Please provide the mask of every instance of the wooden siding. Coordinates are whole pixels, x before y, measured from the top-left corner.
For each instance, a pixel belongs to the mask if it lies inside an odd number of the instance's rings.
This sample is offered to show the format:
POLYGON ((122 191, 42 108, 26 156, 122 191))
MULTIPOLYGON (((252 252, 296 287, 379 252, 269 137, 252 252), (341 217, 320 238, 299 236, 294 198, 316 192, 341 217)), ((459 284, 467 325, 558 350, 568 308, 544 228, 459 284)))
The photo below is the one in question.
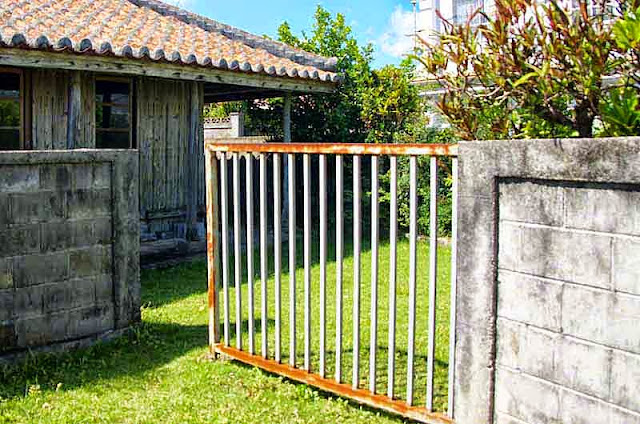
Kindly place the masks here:
POLYGON ((38 69, 32 71, 32 126, 33 148, 37 150, 67 149, 67 123, 68 101, 69 73, 65 71, 38 69))

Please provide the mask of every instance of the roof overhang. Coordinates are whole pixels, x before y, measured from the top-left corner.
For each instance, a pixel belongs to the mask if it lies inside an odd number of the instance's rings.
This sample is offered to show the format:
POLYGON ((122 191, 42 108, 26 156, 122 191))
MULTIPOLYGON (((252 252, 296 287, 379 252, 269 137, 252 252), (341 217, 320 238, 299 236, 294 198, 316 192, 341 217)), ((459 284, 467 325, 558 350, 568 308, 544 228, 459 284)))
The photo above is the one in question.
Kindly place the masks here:
POLYGON ((323 93, 332 93, 336 88, 338 83, 279 76, 271 76, 233 70, 221 70, 192 65, 181 65, 144 59, 131 59, 112 56, 102 56, 62 52, 33 50, 9 47, 0 49, 0 66, 8 66, 53 69, 72 70, 109 74, 136 76, 141 76, 202 82, 215 84, 221 88, 221 94, 216 101, 238 100, 248 98, 274 97, 287 92, 300 94, 323 93))

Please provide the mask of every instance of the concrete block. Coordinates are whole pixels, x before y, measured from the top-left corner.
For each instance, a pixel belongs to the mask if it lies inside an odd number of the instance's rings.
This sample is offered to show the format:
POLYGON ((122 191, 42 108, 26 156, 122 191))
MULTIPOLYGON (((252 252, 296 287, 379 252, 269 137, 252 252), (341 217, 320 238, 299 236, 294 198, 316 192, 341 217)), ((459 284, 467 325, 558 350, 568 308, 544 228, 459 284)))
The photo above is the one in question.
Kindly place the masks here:
POLYGON ((108 274, 107 274, 94 277, 95 295, 94 295, 97 303, 110 302, 114 302, 114 290, 112 276, 108 274))
POLYGON ((23 348, 43 345, 54 342, 66 340, 67 312, 54 314, 26 319, 17 319, 15 328, 17 339, 17 346, 23 348))
POLYGON ((84 190, 107 189, 111 187, 111 165, 107 162, 101 162, 103 163, 80 164, 73 165, 70 170, 73 180, 73 190, 84 190))
POLYGON ((85 247, 97 244, 98 241, 93 233, 93 222, 90 220, 82 220, 80 221, 69 221, 57 223, 45 223, 41 224, 41 230, 42 238, 41 249, 44 253, 73 248, 85 247))
POLYGON ((564 221, 564 189, 556 183, 540 183, 525 181, 519 181, 511 182, 507 181, 499 183, 499 219, 555 226, 562 226, 564 221))
POLYGON ((40 227, 36 224, 28 225, 7 228, 9 229, 0 230, 0 257, 5 256, 5 257, 14 256, 38 252, 40 251, 40 227))
POLYGON ((508 415, 503 413, 498 412, 496 415, 495 424, 533 424, 531 423, 527 423, 527 422, 508 415))
POLYGON ((19 288, 31 286, 48 282, 55 282, 67 279, 69 272, 69 264, 67 252, 59 252, 26 256, 14 258, 13 265, 13 277, 15 286, 19 288))
POLYGON ((16 347, 17 342, 16 337, 15 330, 13 322, 6 322, 4 323, 0 323, 0 352, 10 350, 16 347))
POLYGON ((112 221, 110 217, 105 218, 98 218, 93 221, 93 236, 96 244, 108 245, 113 243, 113 234, 112 221))
POLYGON ((531 375, 548 380, 553 380, 555 372, 555 358, 556 346, 562 336, 558 334, 542 330, 504 319, 499 317, 497 335, 497 364, 513 369, 522 371, 531 375))
POLYGON ((2 169, 0 173, 0 192, 8 193, 9 192, 25 192, 38 190, 39 186, 39 173, 36 166, 18 165, 14 165, 12 166, 2 166, 2 169))
POLYGON ((114 318, 113 305, 95 305, 86 308, 75 310, 69 313, 67 332, 67 338, 72 338, 85 337, 91 335, 100 333, 114 328, 114 318))
POLYGON ((43 287, 43 310, 47 313, 55 312, 72 308, 70 300, 71 294, 71 286, 70 282, 66 281, 61 283, 51 284, 43 287))
POLYGON ((567 337, 562 337, 556 345, 556 376, 554 380, 561 385, 586 394, 592 395, 601 399, 607 399, 609 395, 611 372, 610 362, 611 358, 611 350, 600 345, 581 341, 567 337))
POLYGON ((560 392, 558 387, 550 383, 534 378, 523 373, 518 373, 499 366, 496 373, 495 406, 497 412, 506 414, 526 422, 541 424, 560 424, 560 392))
POLYGON ((45 288, 42 286, 35 286, 37 287, 20 288, 15 291, 15 300, 14 307, 16 317, 20 318, 28 316, 38 316, 44 314, 44 296, 45 288))
POLYGON ((566 225, 569 227, 603 232, 636 235, 640 235, 640 191, 640 187, 635 191, 621 189, 613 185, 601 185, 596 188, 566 188, 566 210, 567 220, 566 225))
POLYGON ((14 287, 13 268, 13 264, 11 260, 4 258, 0 258, 0 290, 11 289, 14 287))
POLYGON ((14 290, 0 290, 0 322, 7 321, 13 318, 14 312, 14 290))
POLYGON ((69 294, 69 303, 72 308, 85 307, 95 304, 96 300, 95 294, 96 294, 94 279, 79 279, 70 281, 69 294))
POLYGON ((10 223, 10 199, 8 195, 0 192, 0 230, 7 227, 10 223))
POLYGON ((62 192, 71 189, 71 176, 69 170, 74 165, 56 164, 51 164, 49 165, 43 165, 39 167, 40 177, 40 188, 43 190, 49 190, 62 192))
POLYGON ((55 220, 61 220, 66 218, 66 199, 65 194, 61 192, 44 191, 25 194, 15 194, 10 196, 11 200, 11 221, 15 224, 22 224, 44 222, 55 220))
POLYGON ((593 424, 597 423, 610 424, 640 424, 640 415, 617 407, 609 403, 584 396, 572 391, 567 390, 563 390, 560 395, 561 401, 561 420, 562 424, 593 424))
POLYGON ((502 222, 500 226, 499 261, 499 268, 538 276, 605 288, 610 288, 611 270, 611 238, 599 235, 569 232, 546 228, 520 226, 516 224, 502 222))
POLYGON ((611 381, 611 401, 616 404, 629 409, 640 414, 640 355, 627 353, 615 350, 612 352, 611 381))
POLYGON ((561 330, 562 283, 540 279, 522 274, 500 270, 498 278, 498 316, 559 332, 561 330))
POLYGON ((640 353, 640 312, 640 297, 592 289, 576 286, 567 285, 564 290, 563 299, 563 330, 567 334, 598 343, 636 353, 640 353))
POLYGON ((638 295, 640 295, 640 239, 614 239, 613 252, 613 278, 614 286, 616 290, 638 295))
POLYGON ((112 197, 111 190, 107 189, 99 190, 80 190, 72 191, 67 193, 69 214, 69 219, 89 219, 101 216, 110 216, 112 209, 112 197))
POLYGON ((102 246, 95 246, 93 247, 72 251, 69 253, 70 273, 71 277, 84 277, 108 273, 112 273, 112 253, 110 248, 102 246))

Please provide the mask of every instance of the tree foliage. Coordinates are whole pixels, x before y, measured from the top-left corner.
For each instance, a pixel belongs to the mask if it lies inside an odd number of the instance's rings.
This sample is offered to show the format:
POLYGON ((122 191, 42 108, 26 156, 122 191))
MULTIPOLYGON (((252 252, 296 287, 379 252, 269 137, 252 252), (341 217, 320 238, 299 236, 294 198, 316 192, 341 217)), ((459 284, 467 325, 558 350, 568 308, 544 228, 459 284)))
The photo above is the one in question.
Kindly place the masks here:
MULTIPOLYGON (((436 43, 425 45, 425 54, 419 58, 432 78, 441 84, 446 91, 437 105, 465 139, 544 136, 593 136, 596 120, 614 109, 606 106, 608 102, 620 100, 618 107, 632 107, 634 103, 624 100, 625 96, 637 95, 637 87, 632 85, 633 67, 629 65, 634 47, 637 62, 637 43, 616 43, 611 26, 615 15, 639 4, 638 0, 619 0, 615 11, 606 0, 576 0, 577 8, 572 11, 565 10, 557 0, 542 2, 534 0, 496 0, 495 12, 490 15, 479 10, 470 16, 466 24, 458 25, 445 21, 445 30, 436 43), (484 22, 479 25, 471 24, 479 14, 484 22)), ((633 41, 637 30, 636 21, 616 30, 633 41)), ((617 127, 605 123, 604 134, 613 131, 617 127)))

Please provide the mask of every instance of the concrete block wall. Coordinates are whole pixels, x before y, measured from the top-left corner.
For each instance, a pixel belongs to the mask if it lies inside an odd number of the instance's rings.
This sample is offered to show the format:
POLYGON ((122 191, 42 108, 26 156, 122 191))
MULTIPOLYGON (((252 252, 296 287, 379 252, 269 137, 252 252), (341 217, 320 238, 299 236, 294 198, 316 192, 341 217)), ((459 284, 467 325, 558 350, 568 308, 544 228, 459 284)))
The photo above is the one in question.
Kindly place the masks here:
POLYGON ((27 349, 34 349, 102 334, 126 327, 139 319, 139 308, 137 158, 134 152, 71 151, 67 152, 0 153, 0 356, 8 356, 27 349))
POLYGON ((514 423, 523 424, 570 423, 581 424, 610 423, 640 424, 640 225, 640 138, 596 140, 538 140, 523 142, 493 142, 461 143, 458 293, 458 342, 456 348, 456 423, 514 423))

